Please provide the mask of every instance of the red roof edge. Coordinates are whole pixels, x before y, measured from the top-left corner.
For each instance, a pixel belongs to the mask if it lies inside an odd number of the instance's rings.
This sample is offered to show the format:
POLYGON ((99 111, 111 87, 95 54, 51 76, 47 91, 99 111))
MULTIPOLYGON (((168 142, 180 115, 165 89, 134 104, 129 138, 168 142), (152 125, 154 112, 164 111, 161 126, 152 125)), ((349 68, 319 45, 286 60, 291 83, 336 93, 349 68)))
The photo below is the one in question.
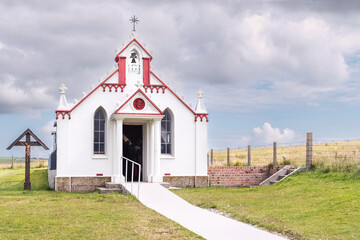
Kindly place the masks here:
POLYGON ((151 74, 164 85, 166 86, 168 90, 174 94, 186 107, 194 114, 196 114, 196 112, 186 103, 175 93, 172 89, 159 78, 156 74, 151 71, 150 72, 151 74))
POLYGON ((158 110, 161 115, 163 114, 163 113, 150 98, 140 89, 138 89, 135 93, 122 104, 115 112, 115 114, 122 114, 117 112, 132 99, 136 94, 140 92, 154 107, 158 110))
POLYGON ((150 57, 150 62, 152 59, 152 55, 139 43, 136 39, 136 38, 132 39, 120 52, 116 55, 115 59, 117 59, 120 54, 127 48, 128 48, 128 47, 131 43, 135 41, 150 57))
POLYGON ((72 111, 81 103, 89 96, 95 91, 110 78, 119 70, 117 69, 102 82, 90 92, 80 101, 70 110, 68 111, 70 112, 72 111))

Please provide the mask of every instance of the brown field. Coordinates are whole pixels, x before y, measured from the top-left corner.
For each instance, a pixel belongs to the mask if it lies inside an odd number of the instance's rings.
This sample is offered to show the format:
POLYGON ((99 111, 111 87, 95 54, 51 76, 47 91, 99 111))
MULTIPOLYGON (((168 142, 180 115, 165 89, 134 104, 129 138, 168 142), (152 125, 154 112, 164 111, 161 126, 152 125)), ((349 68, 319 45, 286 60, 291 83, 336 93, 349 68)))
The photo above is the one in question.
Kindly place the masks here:
MULTIPOLYGON (((30 162, 31 167, 47 167, 48 163, 48 160, 46 159, 31 159, 30 162)), ((11 168, 12 164, 12 158, 2 157, 0 159, 0 168, 11 168)), ((24 158, 15 158, 14 161, 14 168, 18 168, 25 167, 25 163, 24 158)))
MULTIPOLYGON (((358 166, 360 169, 360 140, 353 140, 355 141, 333 142, 328 142, 316 144, 313 145, 313 163, 322 165, 343 164, 349 164, 358 166)), ((285 163, 297 166, 304 166, 306 158, 306 147, 303 143, 302 145, 284 146, 277 146, 277 160, 278 164, 285 163)), ((263 166, 272 164, 273 160, 273 146, 268 147, 258 148, 251 148, 251 166, 263 166)), ((247 165, 248 149, 230 149, 230 165, 247 165)), ((214 157, 213 166, 225 166, 227 163, 227 150, 221 151, 214 151, 214 157)))

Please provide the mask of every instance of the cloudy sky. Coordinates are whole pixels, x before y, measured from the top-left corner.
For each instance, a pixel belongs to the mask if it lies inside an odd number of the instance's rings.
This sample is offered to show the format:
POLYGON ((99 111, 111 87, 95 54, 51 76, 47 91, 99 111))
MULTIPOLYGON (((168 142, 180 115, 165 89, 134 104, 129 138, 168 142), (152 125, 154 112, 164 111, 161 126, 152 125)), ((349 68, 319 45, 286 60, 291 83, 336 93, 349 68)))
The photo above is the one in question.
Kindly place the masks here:
MULTIPOLYGON (((68 86, 67 98, 70 103, 73 98, 80 98, 82 91, 89 92, 91 86, 114 66, 115 49, 128 42, 132 27, 128 20, 134 13, 141 20, 136 29, 140 43, 146 43, 146 48, 153 51, 152 69, 189 101, 196 105, 196 90, 201 87, 205 93, 205 104, 210 114, 209 131, 209 148, 243 147, 249 145, 264 145, 276 141, 283 143, 304 141, 307 131, 313 131, 315 139, 360 139, 360 1, 204 1, 75 1, 10 1, 2 0, 0 7, 0 156, 23 155, 23 149, 8 151, 4 149, 26 128, 30 128, 51 146, 51 127, 55 117, 54 111, 59 98, 58 88, 62 82, 68 86)), ((47 154, 34 148, 34 156, 47 154)))

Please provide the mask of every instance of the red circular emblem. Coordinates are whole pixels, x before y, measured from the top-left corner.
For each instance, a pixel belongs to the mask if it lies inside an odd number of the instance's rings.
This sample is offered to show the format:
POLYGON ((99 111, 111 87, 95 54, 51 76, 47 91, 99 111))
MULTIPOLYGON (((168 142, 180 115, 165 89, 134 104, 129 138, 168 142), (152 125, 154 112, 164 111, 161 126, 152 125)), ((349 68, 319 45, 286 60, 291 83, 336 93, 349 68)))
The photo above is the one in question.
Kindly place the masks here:
POLYGON ((136 110, 140 110, 144 109, 145 105, 145 103, 143 99, 139 98, 138 98, 134 100, 133 105, 136 110))

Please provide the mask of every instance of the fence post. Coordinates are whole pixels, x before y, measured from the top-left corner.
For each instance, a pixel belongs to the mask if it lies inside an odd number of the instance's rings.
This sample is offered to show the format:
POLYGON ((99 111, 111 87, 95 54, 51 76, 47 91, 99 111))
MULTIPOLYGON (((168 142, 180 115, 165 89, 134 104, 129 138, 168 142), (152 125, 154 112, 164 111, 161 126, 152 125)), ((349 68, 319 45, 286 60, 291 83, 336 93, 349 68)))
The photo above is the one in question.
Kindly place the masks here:
POLYGON ((14 156, 12 154, 12 162, 11 169, 14 169, 14 156))
POLYGON ((251 147, 252 146, 248 145, 248 166, 251 166, 251 147))
POLYGON ((277 143, 275 142, 273 142, 273 165, 274 167, 277 166, 277 143))
POLYGON ((310 169, 312 165, 313 157, 313 137, 312 132, 307 132, 306 147, 306 169, 310 169))
POLYGON ((230 166, 230 149, 231 148, 227 147, 227 166, 230 166))
POLYGON ((213 149, 211 149, 211 166, 213 166, 213 149))

